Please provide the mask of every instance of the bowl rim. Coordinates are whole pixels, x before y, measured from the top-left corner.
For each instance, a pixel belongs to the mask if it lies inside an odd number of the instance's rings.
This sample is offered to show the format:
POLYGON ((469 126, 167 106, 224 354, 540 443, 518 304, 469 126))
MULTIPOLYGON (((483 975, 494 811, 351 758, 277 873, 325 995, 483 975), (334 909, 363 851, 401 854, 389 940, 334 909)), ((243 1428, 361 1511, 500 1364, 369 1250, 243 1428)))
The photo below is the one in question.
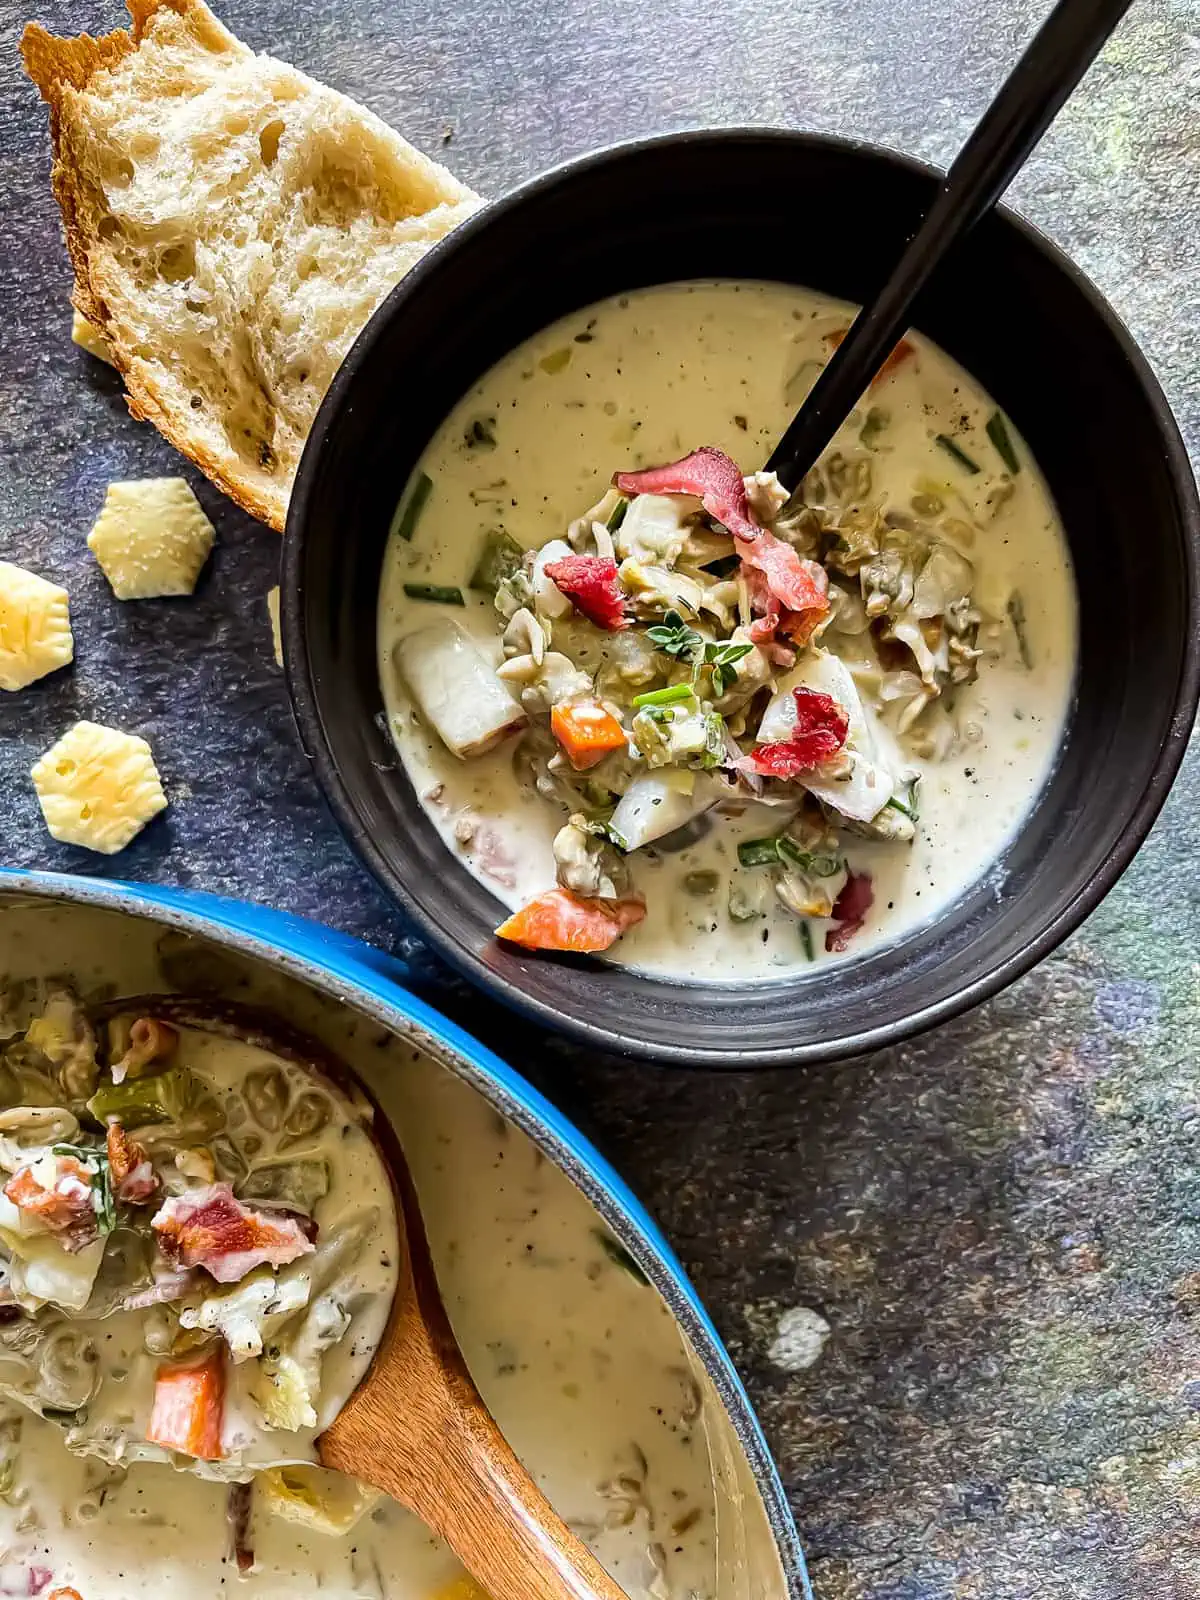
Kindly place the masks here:
POLYGON ((780 1473, 749 1394, 710 1315, 660 1227, 617 1170, 574 1123, 502 1057, 410 989, 407 964, 355 937, 287 911, 198 890, 0 866, 0 915, 10 903, 30 900, 95 908, 177 929, 229 948, 280 971, 340 1005, 347 1005, 400 1037, 410 1039, 531 1139, 581 1193, 629 1252, 690 1342, 728 1417, 757 1488, 789 1600, 815 1600, 796 1523, 780 1473))
POLYGON ((900 1016, 848 1031, 838 1040, 737 1050, 648 1041, 567 1013, 539 1000, 450 937, 424 912, 363 825, 325 738, 320 702, 308 656, 302 589, 305 526, 330 426, 351 393, 360 368, 383 336, 383 329, 451 253, 466 249, 500 217, 613 161, 674 146, 767 143, 865 156, 895 170, 941 181, 945 172, 933 165, 880 144, 819 132, 765 125, 695 128, 615 142, 554 165, 486 204, 435 245, 388 293, 347 352, 322 402, 301 456, 290 500, 281 565, 281 618, 285 673, 300 740, 326 801, 355 852, 432 947, 465 977, 536 1023, 595 1048, 661 1063, 704 1069, 765 1069, 848 1059, 917 1035, 991 998, 1037 965, 1083 923, 1126 871, 1161 811, 1185 754, 1200 699, 1200 495, 1178 424, 1150 363, 1115 310, 1085 272, 1041 230, 1003 204, 995 206, 995 215, 1062 274, 1090 307, 1119 347, 1154 420, 1181 515, 1188 626, 1168 730, 1140 797, 1113 850, 1035 939, 950 995, 900 1016))

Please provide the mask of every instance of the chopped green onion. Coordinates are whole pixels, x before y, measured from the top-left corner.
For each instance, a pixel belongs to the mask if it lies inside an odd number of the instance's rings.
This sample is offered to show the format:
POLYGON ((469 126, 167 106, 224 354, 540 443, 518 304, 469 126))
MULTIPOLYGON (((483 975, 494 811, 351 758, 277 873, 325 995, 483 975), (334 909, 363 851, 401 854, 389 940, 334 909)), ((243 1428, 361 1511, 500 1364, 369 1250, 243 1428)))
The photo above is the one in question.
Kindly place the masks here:
POLYGON ((914 821, 917 820, 907 804, 903 803, 896 795, 892 795, 885 803, 886 807, 893 809, 907 818, 914 821))
POLYGON ((694 692, 691 683, 677 683, 657 690, 644 693, 634 697, 631 703, 634 709, 667 705, 693 698, 694 692))
POLYGON ((629 506, 629 501, 623 497, 617 503, 610 515, 605 525, 608 532, 612 535, 619 530, 626 516, 629 506))
POLYGON ((432 479, 423 471, 419 471, 414 477, 409 495, 397 522, 396 531, 398 537, 406 541, 412 540, 418 520, 433 488, 432 479))
POLYGON ((572 354, 571 348, 567 346, 556 350, 541 358, 538 364, 547 374, 553 375, 563 371, 570 361, 572 354))
POLYGON ((952 438, 945 434, 939 432, 935 437, 935 442, 948 454, 970 473, 974 475, 980 473, 980 468, 977 462, 958 445, 952 438))
POLYGON ((1019 591, 1014 590, 1007 603, 1007 612, 1014 630, 1022 663, 1028 669, 1032 669, 1033 659, 1028 639, 1026 615, 1022 597, 1019 591))
POLYGON ((525 552, 519 542, 502 529, 493 529, 487 533, 478 559, 469 581, 470 588, 495 594, 501 583, 521 566, 525 552))
POLYGON ((810 876, 823 877, 834 876, 840 869, 841 863, 838 857, 825 854, 817 854, 804 850, 792 839, 786 835, 779 835, 776 840, 778 855, 783 862, 810 876))
POLYGON ((801 940, 806 959, 811 962, 815 960, 815 951, 810 922, 806 919, 801 922, 800 927, 801 940))
POLYGON ((1005 418, 1001 410, 996 410, 989 419, 986 425, 986 433, 1009 471, 1015 474, 1020 471, 1020 462, 1010 436, 1005 418))
POLYGON ((460 606, 465 606, 465 601, 461 589, 457 587, 423 583, 405 583, 403 587, 405 594, 412 600, 460 606))
POLYGON ((747 867, 754 867, 778 864, 780 860, 777 837, 740 841, 737 847, 738 858, 741 865, 747 867))

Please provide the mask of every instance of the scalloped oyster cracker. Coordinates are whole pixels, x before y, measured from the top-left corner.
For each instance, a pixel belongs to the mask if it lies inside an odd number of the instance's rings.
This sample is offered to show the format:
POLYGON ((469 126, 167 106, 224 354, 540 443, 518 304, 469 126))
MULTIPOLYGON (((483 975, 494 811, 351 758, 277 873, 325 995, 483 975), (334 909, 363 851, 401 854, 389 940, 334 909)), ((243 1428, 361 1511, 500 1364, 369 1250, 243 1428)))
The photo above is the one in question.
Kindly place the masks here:
POLYGON ((69 597, 65 589, 12 563, 0 561, 0 689, 15 691, 70 663, 73 658, 74 644, 69 617, 69 597))
POLYGON ((114 482, 109 485, 104 506, 88 538, 88 544, 119 600, 190 595, 214 542, 214 529, 186 481, 178 477, 114 482))
POLYGON ((143 739, 100 724, 80 720, 57 741, 30 770, 48 830, 55 839, 106 854, 114 854, 124 848, 152 818, 167 807, 167 802, 149 744, 143 739))

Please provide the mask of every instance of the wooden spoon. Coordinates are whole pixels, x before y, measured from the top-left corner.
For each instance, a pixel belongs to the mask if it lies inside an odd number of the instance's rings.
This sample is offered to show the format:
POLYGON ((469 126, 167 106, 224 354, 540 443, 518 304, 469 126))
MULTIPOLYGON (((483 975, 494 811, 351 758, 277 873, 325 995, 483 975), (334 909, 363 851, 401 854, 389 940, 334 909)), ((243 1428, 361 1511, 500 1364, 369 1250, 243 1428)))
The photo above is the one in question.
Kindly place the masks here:
POLYGON ((316 1443, 323 1464, 373 1485, 406 1506, 442 1538, 493 1600, 628 1600, 624 1593, 555 1512, 501 1434, 468 1372, 440 1295, 412 1179, 397 1140, 381 1116, 375 1133, 393 1179, 403 1258, 389 1322, 370 1369, 339 1415, 316 1443))
POLYGON ((441 1299, 415 1188, 400 1143, 386 1116, 362 1081, 322 1044, 262 1009, 247 1004, 183 995, 139 995, 101 1004, 89 1013, 100 1025, 120 1015, 149 1017, 242 1040, 293 1061, 351 1098, 367 1099, 374 1109, 372 1136, 393 1184, 401 1255, 396 1292, 383 1338, 365 1378, 316 1445, 323 1464, 378 1488, 407 1507, 444 1541, 493 1600, 629 1600, 586 1547, 557 1515, 503 1437, 470 1376, 441 1299))

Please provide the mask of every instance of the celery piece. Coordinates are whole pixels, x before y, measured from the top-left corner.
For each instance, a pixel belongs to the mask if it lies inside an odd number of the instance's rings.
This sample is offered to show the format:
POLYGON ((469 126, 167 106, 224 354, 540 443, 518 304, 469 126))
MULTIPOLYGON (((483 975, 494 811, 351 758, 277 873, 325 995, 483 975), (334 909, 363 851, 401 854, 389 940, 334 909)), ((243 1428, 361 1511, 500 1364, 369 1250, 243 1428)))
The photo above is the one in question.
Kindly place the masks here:
POLYGON ((116 1119, 128 1130, 150 1123, 178 1120, 200 1097, 202 1086, 194 1074, 185 1068, 171 1068, 157 1075, 127 1080, 120 1084, 102 1083, 87 1103, 88 1111, 100 1124, 116 1119))
POLYGON ((330 1170, 327 1162, 316 1160, 299 1160, 292 1162, 274 1162, 252 1170, 238 1188, 238 1197, 245 1201, 274 1202, 311 1214, 317 1203, 327 1195, 330 1185, 330 1170))
POLYGON ((502 582, 521 566, 525 552, 519 542, 502 529, 492 529, 486 534, 481 551, 469 581, 469 588, 483 591, 494 595, 502 582))

